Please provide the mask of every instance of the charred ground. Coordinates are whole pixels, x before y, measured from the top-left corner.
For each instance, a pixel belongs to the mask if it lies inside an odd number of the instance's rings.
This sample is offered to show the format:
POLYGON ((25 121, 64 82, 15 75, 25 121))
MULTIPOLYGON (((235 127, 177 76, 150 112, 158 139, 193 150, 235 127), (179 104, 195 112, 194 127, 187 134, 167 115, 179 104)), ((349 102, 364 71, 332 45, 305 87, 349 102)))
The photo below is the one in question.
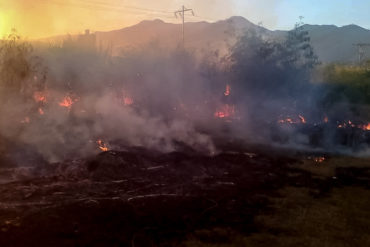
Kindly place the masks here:
MULTIPOLYGON (((329 235, 313 235, 308 229, 315 228, 315 219, 318 226, 327 224, 327 218, 320 219, 321 214, 339 213, 334 216, 349 222, 345 224, 347 235, 343 236, 340 246, 365 245, 369 243, 368 227, 369 215, 361 208, 351 212, 342 211, 347 203, 362 207, 361 200, 351 201, 357 195, 350 195, 349 190, 360 196, 369 195, 370 168, 367 160, 305 153, 268 147, 242 147, 232 150, 237 144, 229 143, 228 149, 215 156, 207 156, 192 152, 179 152, 164 154, 140 148, 129 148, 124 151, 110 151, 85 159, 21 168, 10 167, 1 169, 2 174, 14 175, 14 181, 3 182, 0 191, 1 208, 0 221, 1 226, 0 239, 1 246, 226 246, 264 246, 274 244, 281 246, 309 245, 324 239, 329 246, 339 246, 329 235), (344 199, 329 204, 325 201, 345 193, 344 199), (301 210, 313 211, 312 215, 301 214, 301 210), (360 223, 357 218, 359 213, 363 214, 360 223), (315 204, 323 204, 316 208, 315 204)), ((325 233, 342 231, 341 226, 336 229, 323 227, 325 233)))

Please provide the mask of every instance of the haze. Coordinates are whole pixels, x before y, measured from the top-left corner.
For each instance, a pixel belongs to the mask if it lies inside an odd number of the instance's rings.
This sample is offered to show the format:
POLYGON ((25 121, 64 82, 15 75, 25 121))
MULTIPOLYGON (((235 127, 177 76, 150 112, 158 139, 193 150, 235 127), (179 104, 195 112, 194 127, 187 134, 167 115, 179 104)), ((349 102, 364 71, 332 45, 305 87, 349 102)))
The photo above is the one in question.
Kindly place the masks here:
POLYGON ((345 0, 341 1, 330 0, 322 1, 316 0, 312 1, 306 0, 301 1, 289 0, 267 0, 263 1, 255 0, 205 0, 201 1, 189 0, 160 0, 156 1, 142 0, 33 0, 0 0, 0 36, 6 35, 14 27, 20 34, 29 38, 37 38, 69 33, 80 33, 86 29, 103 31, 122 28, 135 24, 141 20, 154 19, 161 19, 167 22, 180 22, 172 13, 183 5, 194 9, 196 16, 188 16, 187 21, 215 21, 235 15, 241 15, 255 23, 259 23, 270 29, 290 29, 298 19, 299 15, 305 17, 304 22, 312 24, 328 24, 343 25, 355 23, 366 28, 370 28, 370 21, 366 18, 370 3, 366 1, 345 0))

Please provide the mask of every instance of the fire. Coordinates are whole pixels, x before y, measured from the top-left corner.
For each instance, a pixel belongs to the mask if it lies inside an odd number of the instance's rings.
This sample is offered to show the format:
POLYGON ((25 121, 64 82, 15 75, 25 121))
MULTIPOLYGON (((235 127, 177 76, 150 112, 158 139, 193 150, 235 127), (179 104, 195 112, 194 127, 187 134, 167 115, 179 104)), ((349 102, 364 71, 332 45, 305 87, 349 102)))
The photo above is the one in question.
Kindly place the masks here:
POLYGON ((40 115, 44 115, 45 113, 42 108, 39 108, 38 111, 40 115))
POLYGON ((30 122, 30 118, 29 117, 25 117, 22 121, 21 119, 21 123, 24 124, 29 124, 30 122))
POLYGON ((292 119, 290 118, 286 118, 288 119, 284 119, 278 120, 278 123, 287 123, 291 124, 294 123, 292 119))
POLYGON ((100 138, 97 142, 98 145, 100 150, 104 152, 110 151, 109 150, 106 144, 105 144, 100 138))
POLYGON ((229 84, 227 84, 226 87, 224 94, 225 96, 229 96, 231 92, 231 88, 229 84))
POLYGON ((302 115, 298 115, 298 118, 294 119, 289 117, 285 119, 282 119, 278 120, 278 123, 281 124, 300 124, 298 123, 306 124, 306 120, 302 115))
POLYGON ((370 131, 370 123, 369 123, 363 127, 365 129, 363 130, 367 130, 370 131))
POLYGON ((217 110, 214 114, 215 117, 218 118, 227 118, 234 117, 235 115, 235 106, 233 105, 226 104, 224 105, 218 109, 217 110))
POLYGON ((366 131, 370 131, 370 123, 366 123, 368 124, 361 126, 362 129, 366 131))
POLYGON ((35 92, 34 91, 33 97, 35 101, 35 102, 40 103, 46 103, 47 100, 45 92, 39 91, 35 92))
POLYGON ((132 98, 127 96, 123 98, 123 102, 125 106, 128 106, 133 105, 134 102, 132 98))
POLYGON ((62 107, 68 108, 70 110, 75 101, 73 101, 73 100, 70 96, 66 96, 66 98, 65 96, 61 102, 59 102, 59 105, 62 107))
POLYGON ((304 117, 300 115, 299 116, 299 117, 302 123, 306 123, 306 121, 304 117))
POLYGON ((327 159, 324 157, 315 157, 314 160, 316 163, 322 163, 327 159))
POLYGON ((338 124, 337 128, 345 128, 349 127, 356 128, 361 128, 363 127, 359 125, 355 125, 350 119, 348 122, 346 122, 338 124))
POLYGON ((122 94, 121 94, 123 98, 122 97, 122 101, 123 105, 128 106, 130 106, 134 104, 134 100, 133 99, 130 95, 131 94, 128 94, 126 90, 122 90, 122 94))
POLYGON ((329 121, 328 117, 326 116, 325 116, 323 121, 325 122, 323 123, 328 123, 329 121))

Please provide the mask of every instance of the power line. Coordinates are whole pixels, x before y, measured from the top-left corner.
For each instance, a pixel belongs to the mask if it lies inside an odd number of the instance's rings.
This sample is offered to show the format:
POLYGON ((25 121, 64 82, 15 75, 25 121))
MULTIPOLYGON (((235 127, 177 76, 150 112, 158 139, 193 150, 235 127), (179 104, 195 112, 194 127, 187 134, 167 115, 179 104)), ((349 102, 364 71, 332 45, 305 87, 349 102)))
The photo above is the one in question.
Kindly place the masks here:
POLYGON ((109 11, 120 12, 123 10, 134 10, 140 13, 149 13, 156 14, 154 13, 168 14, 172 14, 172 12, 161 10, 150 9, 133 6, 125 5, 114 5, 101 2, 94 1, 88 0, 79 0, 67 3, 59 1, 51 0, 44 0, 44 4, 55 4, 64 6, 69 7, 75 7, 93 10, 101 11, 101 10, 105 11, 109 11))
POLYGON ((218 20, 207 17, 200 16, 198 15, 194 15, 194 17, 204 20, 211 22, 215 22, 220 20, 218 20))
POLYGON ((126 13, 138 15, 143 15, 147 17, 145 18, 159 18, 159 17, 163 19, 171 19, 175 18, 172 15, 160 13, 156 13, 140 10, 131 10, 133 9, 128 10, 123 8, 118 7, 106 6, 93 6, 88 4, 78 3, 74 3, 66 4, 66 3, 54 0, 49 0, 47 3, 63 6, 70 7, 80 8, 80 9, 96 11, 103 11, 111 13, 114 12, 118 13, 122 13, 122 11, 125 11, 126 13))
MULTIPOLYGON (((140 10, 144 11, 155 12, 161 13, 172 14, 172 12, 164 10, 151 9, 139 7, 138 6, 126 5, 120 4, 115 6, 119 7, 140 10)), ((106 3, 93 1, 89 0, 79 0, 82 1, 90 3, 93 2, 93 3, 112 6, 112 5, 106 3)))

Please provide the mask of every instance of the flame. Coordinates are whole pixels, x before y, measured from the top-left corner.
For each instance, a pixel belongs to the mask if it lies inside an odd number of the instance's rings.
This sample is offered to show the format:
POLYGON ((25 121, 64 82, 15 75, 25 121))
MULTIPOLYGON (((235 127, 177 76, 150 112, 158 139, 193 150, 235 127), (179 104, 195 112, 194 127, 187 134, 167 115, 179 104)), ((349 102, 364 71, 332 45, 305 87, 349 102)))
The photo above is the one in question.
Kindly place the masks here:
POLYGON ((46 103, 47 100, 46 93, 42 91, 36 91, 38 92, 34 92, 33 97, 35 101, 35 102, 40 103, 46 103))
POLYGON ((99 149, 104 152, 110 151, 109 150, 106 144, 100 139, 98 140, 97 141, 98 146, 99 144, 99 149))
POLYGON ((235 115, 235 106, 233 105, 226 104, 224 105, 218 109, 217 110, 214 114, 215 117, 218 118, 227 118, 234 117, 235 115))
POLYGON ((288 119, 284 119, 278 120, 278 123, 287 123, 291 124, 294 123, 292 119, 290 118, 286 118, 288 119))
POLYGON ((25 117, 22 121, 21 119, 21 123, 24 124, 29 124, 30 122, 30 118, 29 117, 25 117))
POLYGON ((299 115, 299 117, 302 123, 306 123, 306 122, 305 118, 301 115, 299 115))
POLYGON ((363 126, 362 125, 358 125, 354 124, 350 119, 348 122, 341 123, 337 125, 337 128, 345 128, 350 127, 355 128, 359 128, 363 129, 363 126))
POLYGON ((123 102, 125 106, 128 106, 133 105, 134 102, 132 98, 127 96, 126 95, 123 99, 123 102))
POLYGON ((298 118, 294 119, 289 117, 285 119, 282 119, 278 120, 278 123, 281 124, 296 124, 301 123, 306 124, 306 120, 302 115, 298 115, 298 118))
POLYGON ((39 108, 38 111, 40 115, 44 115, 45 113, 42 108, 39 108))
POLYGON ((66 98, 65 96, 61 102, 59 102, 59 105, 62 107, 68 108, 70 110, 74 102, 70 96, 66 96, 66 98))
POLYGON ((367 125, 362 125, 361 128, 362 129, 366 131, 370 131, 370 123, 365 124, 367 125))
POLYGON ((134 104, 134 100, 133 99, 130 95, 131 94, 128 94, 126 90, 122 90, 122 98, 123 96, 122 101, 123 105, 128 106, 130 106, 134 104))
POLYGON ((321 163, 325 161, 327 159, 324 157, 315 157, 314 160, 316 163, 321 163))
POLYGON ((227 84, 226 87, 224 94, 225 96, 229 96, 231 91, 231 88, 229 84, 227 84))
POLYGON ((326 116, 324 116, 324 121, 323 119, 324 123, 328 123, 329 121, 328 117, 326 116))

